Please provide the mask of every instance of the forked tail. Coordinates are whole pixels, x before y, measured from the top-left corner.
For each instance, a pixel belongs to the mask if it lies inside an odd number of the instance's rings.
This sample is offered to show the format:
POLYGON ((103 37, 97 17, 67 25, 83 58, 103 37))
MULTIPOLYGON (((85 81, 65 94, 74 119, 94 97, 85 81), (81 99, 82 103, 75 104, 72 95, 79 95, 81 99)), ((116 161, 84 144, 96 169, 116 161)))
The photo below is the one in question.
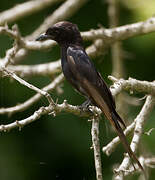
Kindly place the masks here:
POLYGON ((125 149, 129 155, 131 159, 135 160, 135 161, 138 165, 140 169, 144 172, 145 178, 146 176, 145 172, 142 166, 136 156, 131 149, 127 141, 126 136, 125 136, 123 131, 118 121, 121 121, 117 118, 119 117, 121 119, 117 113, 116 111, 112 112, 111 113, 112 118, 115 128, 115 129, 118 134, 123 145, 125 149))

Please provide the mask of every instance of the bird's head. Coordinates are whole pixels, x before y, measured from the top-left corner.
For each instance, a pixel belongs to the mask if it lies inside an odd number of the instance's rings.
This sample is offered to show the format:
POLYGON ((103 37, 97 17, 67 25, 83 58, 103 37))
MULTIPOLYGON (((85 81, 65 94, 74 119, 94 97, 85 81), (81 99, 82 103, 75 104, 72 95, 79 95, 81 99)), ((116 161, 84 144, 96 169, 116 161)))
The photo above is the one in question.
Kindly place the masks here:
POLYGON ((61 21, 63 22, 59 22, 50 27, 49 27, 45 33, 40 35, 36 40, 39 41, 47 40, 48 39, 55 40, 58 44, 63 45, 75 44, 78 45, 82 44, 82 38, 78 29, 77 25, 71 23, 66 21, 61 21))

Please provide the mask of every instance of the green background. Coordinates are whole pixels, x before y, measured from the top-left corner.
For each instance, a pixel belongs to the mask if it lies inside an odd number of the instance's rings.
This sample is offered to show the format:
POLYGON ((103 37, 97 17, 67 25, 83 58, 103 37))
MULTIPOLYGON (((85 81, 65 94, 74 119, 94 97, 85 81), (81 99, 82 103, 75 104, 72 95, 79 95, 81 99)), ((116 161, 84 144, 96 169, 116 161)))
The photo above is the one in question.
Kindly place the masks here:
MULTIPOLYGON (((0 140, 0 180, 26 180, 30 179, 37 180, 45 179, 56 180, 95 180, 95 174, 93 150, 90 147, 92 146, 91 137, 91 122, 88 122, 87 118, 81 118, 68 113, 62 112, 55 117, 49 116, 43 116, 38 120, 26 126, 20 132, 17 128, 6 133, 1 133, 0 140)), ((125 78, 132 77, 141 80, 146 80, 150 81, 154 80, 155 72, 155 32, 147 35, 136 37, 123 41, 123 47, 124 51, 128 52, 131 58, 124 58, 124 66, 126 74, 125 78)), ((97 28, 100 22, 104 27, 108 27, 107 4, 105 0, 89 0, 79 11, 68 20, 78 25, 80 31, 86 31, 93 28, 97 28)), ((6 77, 0 80, 0 107, 10 107, 23 102, 35 94, 34 92, 14 81, 6 77)), ((15 22, 19 27, 22 36, 28 35, 36 29, 48 15, 52 13, 58 6, 58 4, 48 8, 15 22)), ((50 51, 30 51, 28 55, 23 59, 22 64, 38 64, 57 60, 60 56, 59 47, 57 46, 50 51)), ((105 180, 112 179, 112 166, 117 163, 122 161, 124 150, 120 144, 112 155, 108 157, 102 153, 103 176, 105 180)), ((65 98, 71 104, 80 105, 85 99, 75 92, 69 84, 65 81, 63 85, 64 94, 58 95, 55 91, 51 93, 52 97, 62 103, 65 98)), ((27 117, 40 107, 47 104, 46 98, 42 98, 41 100, 23 112, 17 113, 11 116, 5 115, 0 115, 0 124, 7 124, 27 117)), ((92 60, 107 82, 111 83, 106 77, 111 74, 112 67, 110 50, 108 50, 105 55, 92 60)), ((138 20, 144 20, 150 16, 143 16, 143 14, 132 10, 121 4, 120 7, 120 25, 136 22, 138 20)), ((100 125, 100 137, 101 147, 109 142, 116 135, 110 128, 109 123, 102 117, 100 125)), ((145 153, 149 156, 155 154, 154 141, 155 131, 149 136, 143 135, 141 141, 139 148, 140 152, 145 153)), ((13 40, 4 35, 0 35, 0 57, 4 57, 6 49, 11 48, 13 40)), ((46 85, 51 81, 49 77, 34 77, 26 80, 40 88, 46 85)), ((1 0, 0 7, 1 12, 25 1, 9 0, 1 0)), ((155 126, 155 111, 153 111, 150 116, 145 125, 145 132, 155 126)), ((130 111, 129 117, 133 119, 141 109, 142 105, 137 107, 132 107, 130 111)), ((155 179, 155 173, 152 169, 150 179, 155 179)), ((134 96, 143 97, 143 94, 134 94, 134 96)), ((85 42, 86 47, 91 42, 85 42)), ((137 175, 135 177, 126 179, 137 179, 137 175)), ((13 22, 10 26, 14 24, 13 22)))

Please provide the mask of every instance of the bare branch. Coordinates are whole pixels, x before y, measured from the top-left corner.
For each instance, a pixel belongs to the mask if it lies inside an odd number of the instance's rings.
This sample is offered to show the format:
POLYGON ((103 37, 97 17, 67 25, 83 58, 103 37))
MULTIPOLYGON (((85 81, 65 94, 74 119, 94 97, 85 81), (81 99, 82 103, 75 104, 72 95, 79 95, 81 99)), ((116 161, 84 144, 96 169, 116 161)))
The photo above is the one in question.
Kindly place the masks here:
POLYGON ((8 70, 7 68, 3 67, 2 68, 2 73, 5 73, 3 74, 11 77, 23 85, 35 91, 43 96, 45 96, 47 99, 49 103, 49 104, 54 105, 54 102, 50 95, 46 92, 42 90, 41 90, 33 85, 27 82, 19 77, 14 73, 8 70))
POLYGON ((20 120, 17 120, 14 122, 7 125, 0 125, 0 132, 6 132, 14 128, 19 127, 19 130, 21 130, 21 128, 28 124, 29 124, 38 119, 43 115, 46 114, 50 113, 52 111, 52 107, 50 106, 46 107, 42 107, 38 109, 40 110, 35 111, 34 114, 25 119, 18 121, 20 120))
POLYGON ((136 36, 150 33, 155 31, 155 17, 152 17, 145 21, 140 22, 127 25, 109 29, 101 28, 97 30, 92 30, 87 32, 83 32, 82 35, 84 40, 94 40, 94 43, 88 47, 87 48, 87 52, 91 57, 95 57, 103 54, 107 48, 115 42, 117 41, 121 41, 129 38, 132 37, 136 36))
POLYGON ((102 176, 102 172, 101 157, 100 149, 99 134, 99 119, 98 117, 94 117, 92 120, 92 130, 91 128, 92 139, 94 154, 95 163, 96 173, 96 179, 99 180, 103 180, 102 176))
MULTIPOLYGON (((66 100, 63 100, 65 101, 61 104, 56 104, 53 106, 49 105, 48 107, 40 107, 38 111, 34 112, 34 114, 27 118, 23 120, 16 120, 15 122, 5 125, 0 125, 0 132, 6 132, 17 127, 20 127, 20 129, 26 125, 38 119, 43 115, 47 114, 55 116, 61 112, 64 111, 70 113, 72 113, 79 116, 85 117, 89 117, 93 115, 95 115, 93 114, 88 111, 81 111, 81 109, 77 106, 75 106, 68 104, 66 100)), ((91 108, 93 112, 94 113, 100 116, 101 112, 97 107, 93 107, 93 105, 91 108)))
POLYGON ((0 25, 4 25, 7 21, 7 23, 13 22, 26 16, 36 12, 53 4, 54 3, 62 1, 63 0, 43 0, 45 1, 41 0, 33 0, 17 5, 14 7, 8 10, 4 11, 1 13, 0 14, 0 25))
POLYGON ((147 34, 155 31, 155 17, 151 17, 145 21, 143 21, 135 23, 122 26, 109 29, 103 28, 101 28, 96 30, 92 30, 85 32, 80 33, 82 34, 84 40, 92 40, 101 39, 105 40, 106 38, 106 42, 103 43, 112 43, 116 41, 119 41, 127 39, 135 36, 147 34))
POLYGON ((155 129, 155 128, 151 128, 150 130, 144 133, 145 134, 149 136, 151 135, 151 134, 155 129))
POLYGON ((0 34, 3 33, 8 35, 14 38, 14 44, 12 48, 8 50, 7 49, 6 55, 3 61, 3 66, 5 67, 12 61, 13 63, 13 60, 18 50, 20 49, 22 43, 23 45, 24 43, 21 38, 20 36, 20 32, 19 32, 17 24, 16 26, 15 24, 12 28, 12 30, 9 30, 7 25, 4 27, 0 27, 0 34))
MULTIPOLYGON (((43 96, 39 93, 38 93, 23 103, 15 106, 14 107, 4 108, 0 108, 0 114, 9 114, 11 115, 17 112, 19 112, 23 111, 28 108, 41 98, 43 96)), ((58 78, 57 76, 53 82, 52 82, 47 86, 42 89, 43 92, 45 92, 51 91, 55 88, 62 82, 64 78, 63 74, 59 75, 58 78)))
POLYGON ((8 69, 14 72, 21 77, 29 77, 41 75, 46 76, 46 75, 50 75, 50 76, 61 72, 61 64, 60 60, 58 60, 56 61, 44 64, 30 65, 19 65, 13 66, 15 65, 10 65, 9 64, 8 69))
POLYGON ((10 28, 6 25, 4 26, 0 26, 0 34, 4 34, 9 36, 14 39, 19 41, 20 39, 22 44, 23 43, 24 43, 20 38, 19 32, 17 30, 17 25, 13 26, 12 29, 8 29, 10 28))
POLYGON ((133 92, 131 91, 136 91, 140 93, 150 94, 154 96, 155 94, 155 83, 154 81, 152 82, 136 80, 137 79, 129 78, 128 80, 120 79, 119 80, 114 77, 110 76, 109 75, 109 79, 113 81, 114 83, 111 87, 112 94, 115 95, 115 93, 118 94, 123 88, 123 90, 133 92))
POLYGON ((19 42, 21 48, 24 48, 28 50, 42 50, 51 48, 56 45, 56 42, 51 40, 43 41, 45 42, 34 41, 30 41, 26 40, 23 38, 21 36, 18 29, 17 25, 15 25, 11 28, 13 29, 8 29, 10 28, 6 25, 4 26, 0 26, 0 34, 4 34, 7 35, 17 41, 18 41, 18 44, 19 42))

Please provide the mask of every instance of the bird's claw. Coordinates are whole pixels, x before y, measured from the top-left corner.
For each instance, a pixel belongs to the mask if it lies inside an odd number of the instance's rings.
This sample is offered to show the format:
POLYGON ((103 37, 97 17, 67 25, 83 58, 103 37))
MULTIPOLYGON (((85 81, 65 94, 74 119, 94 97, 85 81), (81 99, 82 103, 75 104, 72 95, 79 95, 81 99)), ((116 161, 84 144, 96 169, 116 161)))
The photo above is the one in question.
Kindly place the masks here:
POLYGON ((89 100, 87 100, 79 106, 77 107, 80 109, 81 113, 83 112, 87 112, 92 113, 92 112, 89 107, 91 105, 91 101, 89 100))

